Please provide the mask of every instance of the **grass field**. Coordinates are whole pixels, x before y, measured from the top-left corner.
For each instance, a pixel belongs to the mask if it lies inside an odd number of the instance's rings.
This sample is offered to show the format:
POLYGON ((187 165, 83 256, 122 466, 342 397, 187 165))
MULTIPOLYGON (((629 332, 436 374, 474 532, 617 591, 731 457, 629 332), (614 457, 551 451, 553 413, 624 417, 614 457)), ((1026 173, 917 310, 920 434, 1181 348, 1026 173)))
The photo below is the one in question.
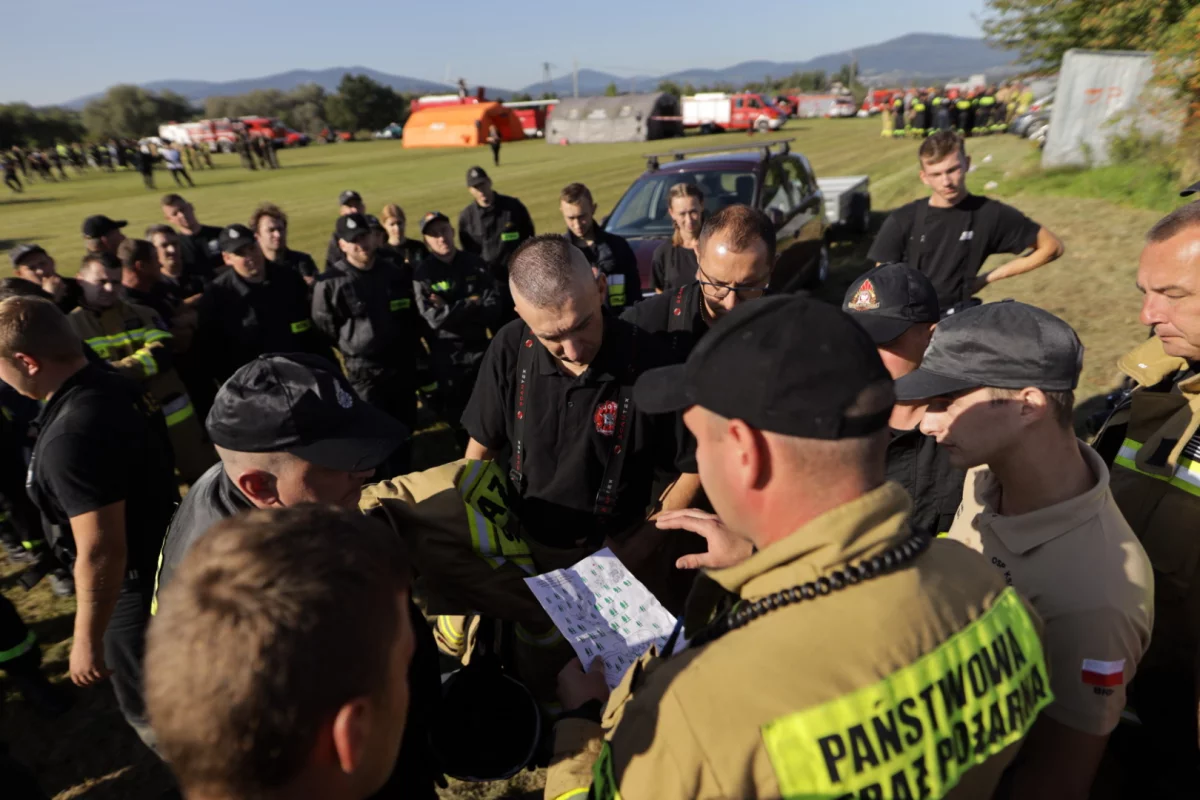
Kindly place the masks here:
MULTIPOLYGON (((453 219, 469 199, 463 179, 469 165, 486 165, 499 191, 522 198, 540 231, 563 230, 557 199, 560 188, 576 179, 588 184, 605 214, 645 166, 640 154, 662 149, 662 143, 555 147, 533 141, 504 145, 501 167, 492 170, 485 150, 406 151, 395 141, 313 146, 281 153, 282 171, 242 171, 233 155, 216 157, 217 170, 195 173, 197 188, 185 191, 204 223, 218 225, 244 221, 260 201, 274 201, 289 213, 291 245, 321 260, 336 213, 337 193, 348 188, 359 190, 373 213, 386 203, 398 202, 414 222, 424 211, 440 209, 453 219)), ((969 142, 977 167, 969 185, 981 194, 987 181, 998 182, 992 192, 1059 234, 1068 249, 1062 260, 1040 271, 990 288, 983 296, 989 300, 1011 297, 1040 305, 1074 324, 1088 350, 1078 398, 1083 402, 1107 391, 1115 380, 1114 359, 1147 335, 1137 321, 1140 298, 1133 284, 1142 234, 1162 212, 1133 207, 1134 195, 1112 199, 1070 197, 1064 183, 1033 176, 1035 157, 1028 143, 1006 136, 969 142)), ((8 697, 0 719, 0 738, 39 775, 44 788, 58 798, 155 798, 170 784, 164 770, 124 726, 107 687, 76 693, 77 707, 60 721, 39 720, 16 695, 8 697)), ((73 274, 83 250, 79 229, 83 218, 96 212, 131 222, 125 233, 138 236, 147 225, 162 221, 158 197, 175 187, 166 173, 156 173, 159 191, 145 190, 137 173, 93 174, 56 184, 35 184, 22 195, 0 195, 0 251, 22 242, 41 242, 57 260, 63 274, 73 274)), ((876 120, 792 121, 785 132, 812 162, 819 176, 866 173, 871 177, 876 228, 887 210, 924 194, 916 175, 915 142, 880 140, 876 120)), ((37 631, 50 671, 64 682, 74 604, 55 600, 42 585, 27 595, 16 586, 16 571, 0 560, 0 587, 37 631)), ((867 241, 836 246, 828 296, 835 298, 864 267, 867 241)), ((527 775, 510 786, 455 788, 446 796, 487 799, 537 789, 538 777, 527 775)), ((687 143, 694 146, 747 141, 744 134, 725 134, 687 143)), ((1136 199, 1143 205, 1167 209, 1176 199, 1136 199)))

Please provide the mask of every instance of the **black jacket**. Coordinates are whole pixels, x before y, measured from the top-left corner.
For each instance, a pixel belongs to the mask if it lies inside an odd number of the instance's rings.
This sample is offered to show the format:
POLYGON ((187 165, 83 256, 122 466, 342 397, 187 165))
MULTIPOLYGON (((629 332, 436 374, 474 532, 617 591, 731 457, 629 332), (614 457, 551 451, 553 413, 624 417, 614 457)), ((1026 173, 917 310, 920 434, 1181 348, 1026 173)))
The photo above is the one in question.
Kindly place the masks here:
POLYGON ((465 207, 459 215, 458 230, 462 250, 480 257, 487 265, 493 278, 499 283, 507 283, 507 261, 522 241, 535 235, 533 222, 525 206, 516 198, 496 193, 492 204, 485 209, 473 201, 465 207))
POLYGON ((334 264, 315 285, 311 310, 313 320, 317 327, 341 352, 348 362, 362 362, 378 367, 394 367, 411 371, 415 363, 421 326, 411 273, 407 265, 400 266, 387 259, 377 258, 371 270, 360 270, 342 260, 334 264))
POLYGON ((500 293, 482 261, 476 256, 459 250, 448 265, 432 255, 418 264, 414 274, 414 287, 418 309, 431 331, 428 341, 435 364, 465 366, 478 364, 488 346, 487 330, 498 328, 504 311, 500 293))
POLYGON ((305 352, 330 358, 329 348, 311 323, 308 288, 298 273, 286 267, 267 263, 265 281, 259 284, 251 284, 243 280, 231 269, 217 276, 199 304, 199 320, 195 348, 197 358, 202 360, 206 374, 220 385, 237 369, 260 355, 273 352, 305 352))
POLYGON ((280 254, 277 261, 266 260, 268 264, 273 264, 291 269, 305 279, 318 277, 320 273, 312 257, 307 253, 289 249, 280 254))
POLYGON ((913 511, 910 517, 914 530, 936 535, 948 531, 961 502, 965 472, 952 466, 945 452, 938 447, 935 438, 922 434, 918 428, 901 432, 892 428, 886 456, 886 479, 899 483, 907 490, 913 502, 913 511))

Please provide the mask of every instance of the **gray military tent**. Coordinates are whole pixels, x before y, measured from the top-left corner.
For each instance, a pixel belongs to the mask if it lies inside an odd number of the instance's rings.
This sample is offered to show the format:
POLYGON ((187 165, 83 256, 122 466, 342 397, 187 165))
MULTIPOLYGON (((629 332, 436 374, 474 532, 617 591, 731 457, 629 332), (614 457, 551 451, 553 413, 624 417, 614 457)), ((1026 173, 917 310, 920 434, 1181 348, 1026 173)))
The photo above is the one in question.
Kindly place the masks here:
POLYGON ((664 93, 654 93, 607 97, 570 98, 559 101, 550 113, 546 123, 545 140, 552 144, 600 143, 642 141, 683 135, 680 104, 677 96, 664 93))

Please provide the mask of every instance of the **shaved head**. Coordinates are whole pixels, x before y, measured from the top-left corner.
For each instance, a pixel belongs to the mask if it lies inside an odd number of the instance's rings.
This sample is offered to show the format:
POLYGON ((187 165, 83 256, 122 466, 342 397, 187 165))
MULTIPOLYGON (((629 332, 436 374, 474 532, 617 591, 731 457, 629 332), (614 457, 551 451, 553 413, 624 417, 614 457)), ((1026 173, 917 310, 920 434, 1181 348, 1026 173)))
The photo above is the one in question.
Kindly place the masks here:
POLYGON ((589 263, 583 252, 568 242, 566 238, 557 234, 547 234, 531 238, 521 245, 514 254, 509 264, 509 284, 514 295, 519 295, 530 305, 540 308, 557 308, 580 291, 588 291, 594 286, 595 278, 589 263))

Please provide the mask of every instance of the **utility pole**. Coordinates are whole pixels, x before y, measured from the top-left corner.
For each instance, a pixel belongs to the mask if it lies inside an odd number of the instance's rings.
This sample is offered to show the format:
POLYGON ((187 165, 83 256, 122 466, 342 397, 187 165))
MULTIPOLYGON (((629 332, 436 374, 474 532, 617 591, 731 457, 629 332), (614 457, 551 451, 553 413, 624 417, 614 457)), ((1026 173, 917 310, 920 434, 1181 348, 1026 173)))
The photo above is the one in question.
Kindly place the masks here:
POLYGON ((546 87, 545 91, 549 95, 553 96, 553 87, 551 71, 551 64, 548 62, 543 62, 543 81, 546 87))
POLYGON ((573 83, 573 94, 574 98, 579 98, 578 77, 578 61, 576 57, 573 61, 572 79, 573 83))

